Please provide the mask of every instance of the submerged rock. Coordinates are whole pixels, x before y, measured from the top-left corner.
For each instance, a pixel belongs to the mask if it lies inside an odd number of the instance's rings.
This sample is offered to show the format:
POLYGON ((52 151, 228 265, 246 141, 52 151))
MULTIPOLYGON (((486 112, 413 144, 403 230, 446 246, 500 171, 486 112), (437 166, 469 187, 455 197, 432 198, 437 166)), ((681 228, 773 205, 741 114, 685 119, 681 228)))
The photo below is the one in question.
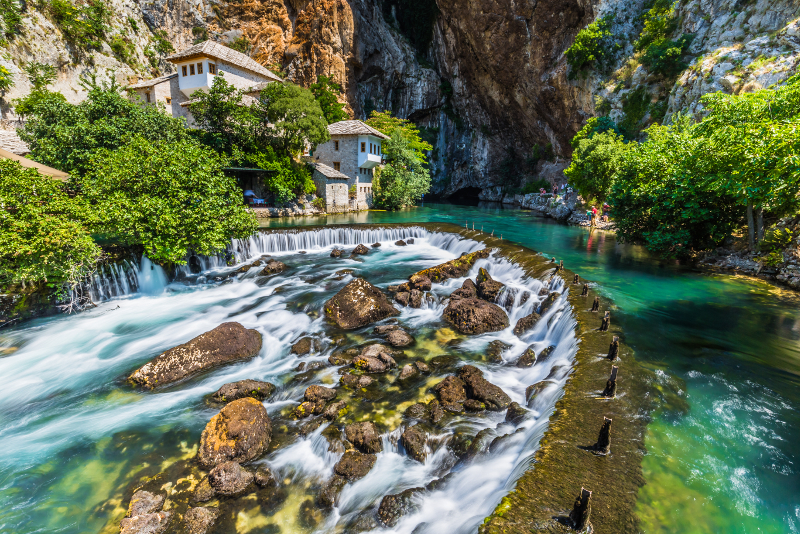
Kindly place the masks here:
POLYGON ((390 331, 387 337, 387 340, 389 344, 395 347, 405 347, 410 345, 414 343, 415 339, 409 334, 404 330, 398 328, 392 331, 390 331))
POLYGON ((143 490, 139 490, 134 493, 130 502, 126 517, 132 517, 140 515, 150 514, 161 510, 165 500, 165 496, 151 493, 143 490))
POLYGON ((516 362, 516 367, 524 368, 533 366, 537 360, 536 355, 532 347, 533 346, 529 346, 516 362))
POLYGON ((468 254, 464 254, 460 257, 442 264, 415 273, 415 275, 425 276, 435 283, 451 278, 459 278, 467 274, 467 273, 478 259, 484 259, 488 257, 491 251, 488 248, 468 254))
POLYGON ((459 369, 458 376, 464 382, 466 391, 468 397, 483 402, 487 409, 499 411, 507 408, 512 401, 502 389, 483 378, 483 373, 477 368, 468 364, 459 369))
POLYGON ((516 324, 513 330, 513 333, 518 336, 524 333, 534 327, 541 317, 538 313, 534 312, 526 316, 519 319, 516 324))
POLYGON ((373 379, 371 377, 364 375, 358 375, 348 372, 341 375, 340 380, 344 385, 353 388, 363 388, 367 387, 373 383, 373 379))
POLYGON ((532 401, 544 390, 553 383, 547 380, 543 380, 527 387, 525 394, 526 399, 526 403, 530 406, 532 401))
POLYGON ((512 402, 509 406, 506 414, 505 421, 512 424, 517 425, 523 421, 529 412, 523 407, 516 402, 512 402))
POLYGON ((300 506, 298 517, 298 523, 302 526, 308 529, 313 529, 319 525, 323 518, 321 511, 315 506, 312 500, 306 499, 300 506))
POLYGON ((282 262, 272 259, 270 259, 266 264, 264 268, 259 272, 259 275, 264 276, 268 276, 280 273, 286 270, 287 266, 282 262))
POLYGON ((344 487, 348 481, 346 477, 336 474, 335 474, 322 487, 317 497, 317 505, 324 509, 330 509, 334 507, 338 501, 338 497, 344 487))
POLYGON ((389 324, 383 325, 376 326, 373 332, 379 335, 386 335, 395 330, 399 330, 400 326, 396 324, 389 324))
POLYGON ((272 472, 270 468, 264 465, 259 465, 255 474, 254 475, 254 482, 260 487, 268 487, 277 485, 277 480, 275 476, 272 472))
POLYGON ((124 518, 120 523, 120 528, 121 534, 162 534, 168 527, 172 516, 172 512, 161 511, 161 512, 139 515, 129 518, 124 518))
POLYGON ((367 475, 374 465, 377 459, 376 454, 367 454, 352 450, 346 452, 334 467, 334 473, 340 476, 351 482, 362 478, 367 475))
POLYGON ((356 448, 364 453, 372 454, 381 452, 383 449, 381 436, 373 422, 369 421, 363 422, 353 423, 345 427, 345 435, 347 440, 356 448))
POLYGON ((323 418, 329 421, 333 421, 342 415, 347 412, 347 406, 346 401, 343 400, 338 402, 330 404, 327 406, 322 414, 323 418))
POLYGON ((208 480, 211 487, 217 495, 230 496, 239 495, 245 493, 252 483, 254 479, 254 475, 244 469, 236 462, 229 461, 219 464, 210 471, 208 475, 208 480))
POLYGON ((244 462, 255 459, 265 451, 271 440, 271 422, 264 405, 252 398, 242 398, 228 404, 216 415, 212 418, 203 431, 198 456, 199 463, 206 469, 210 469, 219 464, 227 461, 244 462))
POLYGON ((544 315, 553 305, 557 301, 561 294, 557 292, 551 292, 540 305, 539 314, 544 315))
POLYGON ((353 366, 366 372, 371 373, 380 373, 392 368, 396 367, 396 363, 394 359, 391 355, 391 349, 381 344, 373 344, 368 346, 357 356, 352 361, 353 366))
POLYGON ((183 380, 198 373, 232 362, 250 358, 259 353, 262 343, 261 333, 253 329, 246 329, 238 322, 228 322, 220 325, 212 330, 194 338, 188 342, 168 350, 135 371, 129 378, 131 382, 149 389, 183 380))
POLYGON ((390 528, 394 527, 399 521, 401 517, 418 509, 418 504, 416 503, 415 496, 425 491, 424 488, 418 487, 408 489, 400 493, 384 496, 380 504, 378 511, 378 518, 383 525, 390 528))
POLYGON ((401 370, 399 377, 400 380, 405 380, 414 376, 418 374, 418 372, 415 366, 411 364, 406 364, 401 370))
POLYGON ((230 402, 242 398, 249 397, 257 400, 262 401, 269 397, 274 393, 276 386, 268 382, 248 379, 230 383, 224 385, 211 396, 212 400, 219 402, 230 402))
POLYGON ((417 424, 406 429, 401 436, 400 442, 407 451, 409 456, 419 462, 424 464, 427 454, 425 450, 427 439, 427 435, 417 424))
POLYGON ((210 530, 219 515, 219 510, 215 508, 205 507, 190 507, 184 515, 184 520, 185 530, 187 534, 207 534, 210 530))
POLYGON ((478 334, 503 330, 509 326, 508 316, 501 307, 483 300, 475 298, 465 298, 455 300, 451 299, 443 314, 443 318, 463 334, 478 334))
POLYGON ((505 286, 505 285, 495 280, 491 277, 486 269, 480 267, 477 279, 477 293, 478 297, 491 302, 495 302, 500 293, 505 286))
POLYGON ((326 316, 340 327, 346 330, 355 329, 400 313, 388 300, 381 290, 361 278, 356 278, 348 284, 326 303, 324 307, 326 316))

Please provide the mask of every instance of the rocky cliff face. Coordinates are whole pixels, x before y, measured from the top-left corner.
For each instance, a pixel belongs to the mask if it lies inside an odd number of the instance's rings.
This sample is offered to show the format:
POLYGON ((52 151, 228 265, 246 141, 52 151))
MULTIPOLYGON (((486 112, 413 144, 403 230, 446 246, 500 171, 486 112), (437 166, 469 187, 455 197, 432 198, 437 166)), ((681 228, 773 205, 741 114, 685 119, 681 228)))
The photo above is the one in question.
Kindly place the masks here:
MULTIPOLYGON (((551 168, 563 169, 571 150, 568 142, 589 116, 603 113, 620 122, 632 112, 628 104, 633 93, 645 101, 634 117, 639 128, 681 110, 702 114, 699 97, 710 91, 747 91, 785 80, 796 68, 800 46, 800 29, 794 19, 800 14, 794 0, 687 0, 677 4, 678 27, 675 34, 693 34, 688 67, 673 83, 649 74, 633 48, 647 5, 641 0, 439 0, 429 47, 419 51, 399 29, 395 10, 389 17, 382 0, 138 0, 113 0, 106 2, 113 14, 101 48, 85 52, 68 43, 50 11, 29 6, 19 35, 12 39, 0 63, 14 72, 16 85, 3 99, 4 115, 9 113, 8 101, 30 90, 20 67, 33 60, 59 66, 59 78, 53 87, 75 102, 85 95, 78 82, 79 75, 94 69, 124 84, 132 74, 146 77, 172 70, 164 60, 165 52, 154 52, 164 37, 178 50, 207 37, 229 42, 246 37, 252 57, 303 86, 314 82, 319 74, 330 75, 344 87, 342 98, 355 118, 365 118, 371 109, 387 109, 417 122, 435 148, 431 157, 435 191, 446 194, 467 188, 516 187, 551 168), (564 53, 580 30, 598 17, 611 16, 615 45, 614 68, 569 80, 564 53), (554 154, 546 165, 529 156, 550 145, 554 154), (128 43, 131 51, 125 59, 111 44, 116 36, 128 43)), ((412 9, 415 4, 407 0, 396 0, 391 9, 412 9)), ((559 172, 546 177, 558 179, 559 172)))

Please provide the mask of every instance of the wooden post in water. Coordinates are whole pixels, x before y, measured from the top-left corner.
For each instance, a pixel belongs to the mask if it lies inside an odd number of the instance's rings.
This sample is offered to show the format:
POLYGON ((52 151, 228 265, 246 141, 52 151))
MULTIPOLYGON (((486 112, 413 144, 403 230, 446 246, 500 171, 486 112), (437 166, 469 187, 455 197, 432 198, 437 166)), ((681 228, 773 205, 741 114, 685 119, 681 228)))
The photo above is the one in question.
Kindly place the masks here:
POLYGON ((610 311, 606 311, 601 323, 600 330, 601 331, 608 331, 610 324, 610 311))
POLYGON ((588 284, 584 284, 583 287, 582 291, 581 296, 584 297, 588 296, 589 287, 588 284))
POLYGON ((619 336, 614 336, 610 345, 608 354, 607 359, 611 361, 615 361, 618 357, 619 353, 619 336))
POLYGON ((577 274, 574 275, 573 284, 577 285, 578 283, 579 285, 579 275, 577 274))
POLYGON ((588 527, 591 511, 591 498, 592 492, 582 487, 574 503, 572 512, 570 514, 569 518, 573 528, 578 531, 583 532, 588 527))
POLYGON ((599 310, 599 306, 600 302, 599 301, 599 297, 596 296, 593 303, 591 310, 591 312, 598 312, 599 310))
POLYGON ((608 454, 610 451, 610 431, 612 420, 608 418, 604 417, 604 421, 599 434, 598 439, 594 446, 595 451, 602 454, 608 454))
POLYGON ((611 398, 615 397, 616 393, 616 382, 618 371, 618 366, 612 366, 611 374, 608 380, 605 388, 602 394, 603 397, 611 398))
POLYGON ((559 264, 560 270, 562 270, 564 269, 564 264, 563 260, 560 260, 560 266, 559 264))
POLYGON ((554 257, 552 257, 551 262, 551 263, 555 263, 556 262, 556 258, 554 257))

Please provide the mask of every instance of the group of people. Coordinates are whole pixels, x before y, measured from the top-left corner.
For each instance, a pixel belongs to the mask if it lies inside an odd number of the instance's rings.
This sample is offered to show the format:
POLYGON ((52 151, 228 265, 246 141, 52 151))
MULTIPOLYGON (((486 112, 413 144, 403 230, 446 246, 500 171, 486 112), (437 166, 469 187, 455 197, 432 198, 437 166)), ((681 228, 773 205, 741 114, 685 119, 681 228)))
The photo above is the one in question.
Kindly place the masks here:
MULTIPOLYGON (((598 219, 598 211, 597 207, 593 205, 590 210, 587 211, 587 216, 590 220, 591 225, 593 228, 596 224, 598 219)), ((603 203, 602 208, 602 212, 600 216, 600 222, 608 222, 609 214, 611 210, 611 206, 606 203, 603 203)))

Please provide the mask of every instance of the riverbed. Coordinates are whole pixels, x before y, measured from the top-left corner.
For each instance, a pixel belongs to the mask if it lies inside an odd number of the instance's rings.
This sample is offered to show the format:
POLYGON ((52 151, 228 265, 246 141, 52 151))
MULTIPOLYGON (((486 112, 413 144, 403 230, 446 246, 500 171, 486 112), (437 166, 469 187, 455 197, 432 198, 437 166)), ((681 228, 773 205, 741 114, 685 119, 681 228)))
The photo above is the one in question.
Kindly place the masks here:
MULTIPOLYGON (((289 375, 284 348, 319 319, 310 313, 346 279, 333 280, 341 266, 318 273, 323 256, 297 256, 297 246, 283 251, 300 270, 291 286, 280 290, 245 279, 232 284, 167 285, 156 266, 139 265, 142 292, 111 299, 87 313, 30 322, 3 333, 1 368, 5 386, 1 419, 0 532, 113 532, 110 520, 124 514, 126 487, 138 477, 195 456, 200 432, 214 411, 203 399, 223 383, 239 379, 289 375), (131 389, 124 382, 125 374, 160 351, 231 318, 258 325, 264 335, 266 351, 249 363, 220 370, 175 389, 153 395, 131 389), (302 276, 323 279, 328 286, 314 290, 302 276)), ((595 290, 614 303, 612 311, 638 361, 653 370, 658 378, 652 388, 658 402, 647 432, 643 462, 646 485, 639 490, 637 509, 642 532, 800 532, 800 477, 798 471, 800 432, 800 316, 798 295, 757 280, 699 272, 677 263, 654 260, 640 247, 617 244, 612 234, 561 225, 524 211, 444 205, 433 205, 399 212, 370 212, 330 217, 264 221, 269 226, 411 222, 448 222, 497 235, 564 261, 568 267, 596 285, 595 290)), ((456 256, 465 249, 451 243, 440 247, 423 240, 420 247, 394 251, 388 245, 363 271, 382 285, 405 278, 411 271, 456 256)), ((361 497, 437 477, 434 469, 414 469, 396 454, 386 454, 386 468, 411 478, 388 488, 369 480, 344 497, 352 504, 347 513, 355 514, 361 497)), ((475 510, 461 525, 468 532, 505 492, 499 476, 488 479, 484 497, 473 502, 464 494, 445 495, 436 503, 475 510)), ((518 445, 494 467, 512 470, 526 459, 545 423, 547 410, 541 412, 518 445)), ((420 326, 417 334, 429 351, 441 327, 423 326, 425 311, 410 312, 400 320, 420 326)), ((307 479, 330 468, 331 459, 318 451, 318 461, 298 476, 307 479)), ((295 493, 280 520, 294 521, 304 493, 295 493)), ((273 413, 303 391, 289 387, 268 409, 273 413)), ((513 397, 522 395, 524 379, 498 378, 513 397)), ((262 532, 270 520, 255 516, 243 520, 252 532, 262 532)), ((507 282, 521 277, 506 265, 491 266, 507 282)), ((464 351, 478 363, 486 339, 464 351)), ((569 329, 563 330, 560 345, 568 362, 569 329)), ((289 469, 295 460, 287 452, 278 466, 289 469)), ((418 522, 409 521, 397 528, 410 531, 418 522)), ((430 506, 428 520, 435 520, 438 508, 430 506)), ((310 453, 321 448, 312 438, 310 453)))

